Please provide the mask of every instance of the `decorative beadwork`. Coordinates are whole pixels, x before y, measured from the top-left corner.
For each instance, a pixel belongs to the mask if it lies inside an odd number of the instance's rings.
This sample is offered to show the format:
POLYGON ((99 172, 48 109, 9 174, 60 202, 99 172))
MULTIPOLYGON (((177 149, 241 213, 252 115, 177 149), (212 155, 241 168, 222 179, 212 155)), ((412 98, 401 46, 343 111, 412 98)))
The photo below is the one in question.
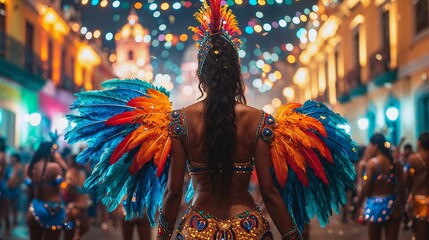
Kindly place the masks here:
POLYGON ((181 110, 174 110, 168 116, 170 121, 169 128, 169 133, 171 137, 175 137, 176 138, 185 134, 186 128, 185 130, 184 118, 182 113, 181 110))
POLYGON ((185 223, 183 227, 177 229, 177 239, 188 239, 203 240, 207 239, 220 240, 243 240, 252 239, 273 240, 273 236, 270 230, 269 224, 266 218, 262 214, 258 208, 252 209, 239 214, 231 218, 225 219, 219 219, 210 214, 195 210, 191 205, 183 217, 181 222, 185 223))
MULTIPOLYGON (((190 176, 191 175, 207 174, 208 172, 208 167, 206 163, 197 162, 191 161, 187 161, 187 165, 190 176)), ((236 174, 250 174, 253 172, 254 166, 254 162, 252 161, 250 162, 242 162, 244 163, 234 162, 233 165, 233 173, 236 174)), ((222 173, 220 169, 218 173, 222 173)))
POLYGON ((167 240, 171 239, 172 234, 173 230, 170 230, 167 222, 164 215, 161 210, 160 210, 158 226, 157 237, 156 235, 157 240, 167 240))
POLYGON ((44 202, 36 199, 32 199, 34 200, 30 203, 29 210, 31 214, 35 220, 42 228, 54 231, 63 229, 65 226, 66 215, 64 207, 61 203, 57 202, 44 202))
POLYGON ((302 240, 302 237, 300 232, 297 227, 298 226, 294 226, 294 228, 285 234, 280 238, 283 240, 302 240))
POLYGON ((258 134, 264 141, 269 143, 270 142, 273 140, 274 136, 274 130, 276 123, 274 118, 272 115, 265 113, 264 114, 262 119, 261 119, 259 134, 258 134))
POLYGON ((364 212, 364 219, 371 222, 383 222, 387 221, 390 217, 390 215, 394 205, 396 197, 395 195, 391 195, 389 196, 381 196, 383 197, 376 196, 372 196, 367 198, 366 206, 364 212))

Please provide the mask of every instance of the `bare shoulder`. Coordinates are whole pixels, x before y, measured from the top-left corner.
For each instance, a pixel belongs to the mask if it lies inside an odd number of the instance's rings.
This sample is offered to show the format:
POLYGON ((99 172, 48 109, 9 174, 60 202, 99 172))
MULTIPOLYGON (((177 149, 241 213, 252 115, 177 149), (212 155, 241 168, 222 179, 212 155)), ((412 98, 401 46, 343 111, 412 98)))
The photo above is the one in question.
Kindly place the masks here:
POLYGON ((62 171, 61 167, 58 163, 54 162, 49 162, 47 166, 47 170, 48 170, 54 174, 54 176, 59 175, 61 175, 62 171))
POLYGON ((184 108, 183 108, 185 113, 187 116, 190 115, 202 114, 203 110, 203 103, 201 102, 197 102, 195 103, 184 108))
POLYGON ((262 111, 262 110, 249 106, 245 104, 237 104, 236 109, 236 111, 237 115, 252 119, 258 119, 261 117, 262 111))
POLYGON ((408 161, 408 162, 411 166, 415 167, 420 165, 420 159, 417 153, 413 153, 413 154, 409 156, 408 161))

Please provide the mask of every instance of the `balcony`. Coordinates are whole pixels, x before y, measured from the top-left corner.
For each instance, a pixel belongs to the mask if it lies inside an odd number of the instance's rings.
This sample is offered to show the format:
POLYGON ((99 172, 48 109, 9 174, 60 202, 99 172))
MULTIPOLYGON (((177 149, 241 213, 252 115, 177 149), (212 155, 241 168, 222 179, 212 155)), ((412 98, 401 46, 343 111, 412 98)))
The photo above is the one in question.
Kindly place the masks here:
POLYGON ((362 83, 361 74, 361 70, 360 66, 356 66, 348 72, 347 73, 345 79, 345 83, 346 87, 345 88, 351 97, 354 97, 362 95, 366 93, 367 91, 367 87, 366 85, 362 83))
POLYGON ((43 76, 42 63, 39 56, 31 49, 30 49, 15 39, 9 36, 5 33, 0 31, 0 74, 16 82, 33 90, 40 90, 43 86, 45 82, 43 76))
POLYGON ((372 54, 369 59, 370 74, 370 78, 376 86, 382 86, 387 83, 393 83, 397 78, 397 69, 390 69, 390 52, 388 47, 384 47, 376 51, 372 54))

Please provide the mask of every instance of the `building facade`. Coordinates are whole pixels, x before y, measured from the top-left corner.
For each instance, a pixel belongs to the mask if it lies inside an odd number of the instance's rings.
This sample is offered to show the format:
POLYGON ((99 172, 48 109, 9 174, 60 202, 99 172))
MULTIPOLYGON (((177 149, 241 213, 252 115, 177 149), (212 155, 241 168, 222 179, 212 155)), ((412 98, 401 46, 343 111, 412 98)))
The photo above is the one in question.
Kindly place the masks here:
POLYGON ((402 136, 406 137, 407 141, 415 145, 418 135, 424 131, 429 131, 429 83, 427 75, 429 74, 429 23, 428 0, 345 0, 341 1, 325 0, 319 2, 318 19, 321 23, 316 36, 299 55, 299 68, 295 74, 294 80, 300 92, 301 101, 307 98, 311 98, 328 103, 336 111, 343 115, 349 122, 349 129, 353 138, 360 144, 367 144, 370 137, 376 132, 382 132, 393 144, 397 144, 402 136))
POLYGON ((99 81, 93 77, 106 79, 113 76, 112 71, 103 71, 103 76, 96 75, 100 65, 104 64, 103 68, 111 68, 109 63, 101 60, 100 47, 83 39, 78 32, 79 28, 79 21, 66 18, 58 0, 52 1, 39 0, 35 1, 0 0, 0 135, 6 137, 10 146, 17 147, 39 141, 50 132, 56 130, 64 131, 70 125, 64 117, 69 111, 69 105, 74 99, 73 94, 83 89, 92 89, 95 83, 99 81))

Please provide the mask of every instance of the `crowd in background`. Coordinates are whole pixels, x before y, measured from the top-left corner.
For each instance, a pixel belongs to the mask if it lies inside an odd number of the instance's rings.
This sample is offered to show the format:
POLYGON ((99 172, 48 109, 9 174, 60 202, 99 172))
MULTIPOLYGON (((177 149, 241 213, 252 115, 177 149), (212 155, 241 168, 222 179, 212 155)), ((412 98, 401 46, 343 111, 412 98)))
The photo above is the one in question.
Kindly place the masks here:
MULTIPOLYGON (((0 138, 0 236, 7 236, 20 220, 27 222, 31 239, 58 239, 62 236, 66 239, 77 240, 89 230, 90 226, 96 226, 106 230, 116 227, 122 227, 123 238, 127 240, 133 238, 132 234, 136 228, 140 239, 151 239, 151 229, 147 219, 124 220, 125 213, 123 206, 108 214, 104 206, 96 201, 96 189, 87 192, 83 186, 94 166, 76 164, 76 155, 67 146, 60 150, 55 143, 41 143, 37 150, 20 148, 15 151, 10 151, 4 138, 0 138), (61 224, 43 218, 44 211, 52 218, 59 217, 61 224)), ((386 239, 397 239, 401 226, 404 231, 413 230, 416 240, 429 240, 429 178, 429 132, 420 135, 415 145, 418 149, 414 150, 411 143, 404 144, 404 137, 395 148, 380 133, 372 136, 368 145, 359 147, 358 151, 360 160, 355 164, 357 175, 355 189, 348 189, 348 201, 339 216, 342 222, 355 222, 368 225, 369 240, 381 239, 383 230, 386 239)), ((250 191, 254 192, 257 203, 264 210, 263 202, 258 200, 257 180, 254 176, 250 191)), ((304 238, 308 237, 308 225, 304 230, 304 238)), ((183 209, 187 208, 184 202, 183 209)))

